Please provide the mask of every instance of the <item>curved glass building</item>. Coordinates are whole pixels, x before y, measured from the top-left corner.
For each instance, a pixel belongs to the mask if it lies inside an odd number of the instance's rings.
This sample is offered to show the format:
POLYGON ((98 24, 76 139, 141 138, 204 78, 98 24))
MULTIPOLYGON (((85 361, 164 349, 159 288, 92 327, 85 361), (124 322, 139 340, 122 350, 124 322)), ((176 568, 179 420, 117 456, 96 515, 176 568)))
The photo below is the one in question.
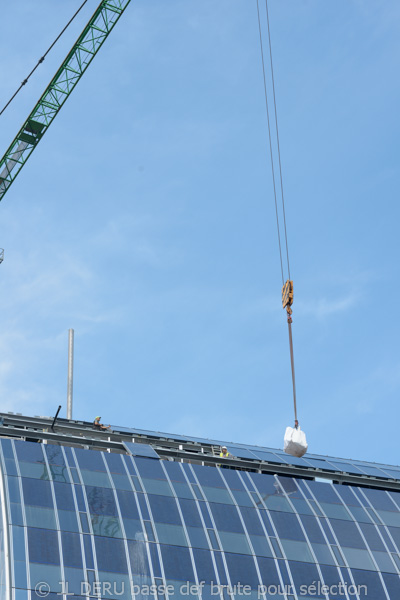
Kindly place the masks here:
POLYGON ((226 443, 231 456, 219 458, 220 440, 205 440, 168 434, 114 427, 111 432, 95 431, 88 423, 60 420, 52 427, 51 419, 3 414, 0 429, 1 502, 0 571, 0 600, 63 599, 69 598, 230 600, 238 598, 287 600, 338 599, 398 600, 400 596, 400 468, 311 455, 296 460, 279 450, 226 443))

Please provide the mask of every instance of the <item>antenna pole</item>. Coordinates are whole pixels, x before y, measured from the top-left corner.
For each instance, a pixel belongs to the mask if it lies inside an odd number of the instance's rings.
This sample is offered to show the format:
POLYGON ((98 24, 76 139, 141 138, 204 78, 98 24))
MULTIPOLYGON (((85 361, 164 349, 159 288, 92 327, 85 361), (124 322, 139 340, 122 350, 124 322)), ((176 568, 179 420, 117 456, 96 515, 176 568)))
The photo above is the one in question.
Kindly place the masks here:
POLYGON ((72 414, 73 392, 73 372, 74 350, 74 330, 69 328, 68 356, 68 371, 67 394, 67 419, 72 419, 72 414))

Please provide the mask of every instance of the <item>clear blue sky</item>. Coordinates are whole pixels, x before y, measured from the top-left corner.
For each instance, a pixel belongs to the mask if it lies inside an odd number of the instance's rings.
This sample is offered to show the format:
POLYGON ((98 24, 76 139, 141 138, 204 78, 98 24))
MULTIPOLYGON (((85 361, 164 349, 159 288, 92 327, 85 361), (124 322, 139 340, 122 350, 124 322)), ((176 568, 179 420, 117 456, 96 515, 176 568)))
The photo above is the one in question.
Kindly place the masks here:
MULTIPOLYGON (((0 340, 0 410, 52 416, 60 403, 65 416, 68 328, 75 328, 74 418, 90 420, 99 413, 106 422, 282 448, 284 429, 293 419, 287 328, 280 302, 280 277, 255 0, 134 0, 0 205, 0 247, 5 247, 5 259, 0 268, 1 297, 0 340)), ((399 262, 399 207, 400 3, 396 0, 269 0, 292 276, 295 284, 294 337, 300 419, 312 452, 399 464, 398 428, 400 383, 397 302, 400 291, 399 262)), ((0 105, 6 102, 82 1, 78 0, 21 0, 2 7, 2 34, 0 38, 0 105)), ((73 26, 0 120, 1 156, 6 149, 98 3, 90 0, 73 26)))

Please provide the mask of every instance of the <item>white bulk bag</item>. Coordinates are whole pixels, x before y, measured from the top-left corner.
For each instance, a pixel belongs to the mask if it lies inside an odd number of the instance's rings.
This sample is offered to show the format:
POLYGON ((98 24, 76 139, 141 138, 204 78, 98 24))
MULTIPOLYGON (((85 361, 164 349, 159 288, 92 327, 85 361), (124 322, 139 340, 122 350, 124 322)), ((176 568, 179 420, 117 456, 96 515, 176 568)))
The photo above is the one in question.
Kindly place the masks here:
POLYGON ((287 427, 285 432, 284 439, 284 451, 289 454, 296 457, 301 457, 307 452, 308 446, 305 433, 301 430, 299 425, 297 428, 287 427))

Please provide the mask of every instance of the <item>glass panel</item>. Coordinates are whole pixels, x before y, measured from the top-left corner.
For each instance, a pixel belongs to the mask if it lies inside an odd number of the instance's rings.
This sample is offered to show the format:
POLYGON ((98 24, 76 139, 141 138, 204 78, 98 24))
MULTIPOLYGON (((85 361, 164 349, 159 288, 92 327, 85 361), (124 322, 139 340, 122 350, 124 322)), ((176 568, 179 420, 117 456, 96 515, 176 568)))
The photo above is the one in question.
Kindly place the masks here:
POLYGON ((192 527, 188 526, 187 529, 190 541, 190 546, 205 549, 209 549, 209 544, 206 536, 204 530, 198 527, 192 527))
POLYGON ((217 530, 230 531, 240 533, 244 533, 243 527, 237 511, 236 507, 227 505, 214 504, 210 504, 211 511, 213 515, 217 530))
POLYGON ((375 551, 371 551, 374 557, 380 571, 390 573, 397 573, 397 570, 392 560, 391 559, 391 555, 385 552, 375 551))
MULTIPOLYGON (((40 587, 39 584, 45 582, 50 588, 50 590, 56 593, 60 593, 61 589, 59 581, 62 581, 61 574, 61 568, 52 564, 44 564, 30 563, 29 567, 30 569, 30 584, 31 588, 40 591, 40 587)), ((44 589, 48 590, 47 585, 44 589)))
POLYGON ((280 541, 283 548, 286 556, 288 560, 294 560, 298 561, 314 563, 315 562, 310 551, 309 547, 307 543, 302 541, 287 540, 281 538, 280 541))
POLYGON ((131 479, 134 489, 139 492, 143 492, 143 489, 140 482, 139 478, 135 475, 131 475, 131 479))
POLYGON ((173 579, 179 581, 194 581, 194 576, 190 554, 188 548, 173 546, 169 546, 161 544, 160 546, 166 579, 173 579))
POLYGON ((188 544, 184 530, 182 526, 162 523, 155 523, 155 527, 157 532, 159 542, 162 543, 175 545, 182 546, 188 546, 188 544))
POLYGON ((125 490, 132 491, 131 480, 126 474, 119 474, 113 473, 112 476, 115 488, 119 490, 125 490))
POLYGON ((19 464, 21 476, 28 478, 32 478, 40 480, 49 480, 49 476, 47 467, 45 465, 37 463, 20 462, 19 464))
POLYGON ((118 517, 103 515, 91 515, 91 521, 93 532, 95 535, 111 537, 116 538, 121 538, 123 537, 121 525, 118 517))
POLYGON ((73 532, 79 532, 79 528, 77 520, 76 513, 71 511, 58 510, 58 514, 60 525, 61 530, 73 532))
POLYGON ((207 532, 210 540, 211 546, 214 549, 220 550, 218 549, 220 549, 218 541, 214 530, 212 529, 207 529, 207 532))
POLYGON ((230 552, 242 554, 251 554, 251 550, 246 538, 244 534, 235 533, 231 532, 220 531, 219 534, 223 551, 230 552))
POLYGON ((170 485, 167 481, 158 480, 154 479, 149 479, 142 477, 142 482, 145 489, 149 494, 155 494, 163 496, 173 496, 173 492, 170 485))
POLYGON ((32 506, 25 506, 25 512, 27 525, 33 527, 39 527, 47 529, 56 529, 56 524, 55 517, 53 509, 44 508, 32 506))
POLYGON ((144 523, 146 533, 148 541, 154 542, 155 541, 155 537, 152 524, 151 522, 146 520, 144 523))
POLYGON ((107 515, 116 517, 118 513, 113 492, 111 489, 106 489, 99 487, 94 487, 86 486, 87 499, 90 513, 100 515, 107 515))
POLYGON ((81 469, 81 474, 83 482, 87 486, 97 486, 103 488, 113 488, 109 477, 107 473, 104 473, 100 471, 90 471, 81 469))
MULTIPOLYGON (((31 562, 40 563, 44 563, 48 565, 60 564, 60 560, 58 544, 58 537, 56 532, 51 530, 28 527, 27 531, 28 535, 28 540, 29 558, 31 562)), ((48 581, 45 578, 44 581, 48 581)))
POLYGON ((90 532, 87 515, 86 513, 80 512, 79 514, 81 526, 83 533, 88 533, 90 532))
POLYGON ((122 442, 128 453, 133 456, 140 456, 147 457, 155 459, 159 459, 159 455, 157 453, 150 445, 145 444, 141 444, 130 442, 126 442, 124 441, 122 442))
POLYGON ((365 544, 354 522, 348 522, 332 519, 331 521, 331 525, 334 531, 341 546, 345 546, 363 549, 365 549, 365 544))
POLYGON ((275 537, 271 537, 269 538, 273 548, 275 555, 277 558, 281 558, 283 557, 281 549, 279 544, 276 538, 275 537))
MULTIPOLYGON (((127 564, 124 543, 122 540, 116 539, 109 537, 104 537, 94 536, 98 567, 99 571, 103 571, 115 573, 127 573, 127 564)), ((103 581, 107 581, 107 577, 105 577, 103 581)))
POLYGON ((386 525, 397 527, 400 527, 400 513, 396 512, 392 512, 381 510, 377 510, 377 512, 383 523, 386 525))
POLYGON ((254 553, 259 556, 268 557, 272 557, 273 555, 272 551, 266 537, 261 536, 257 535, 250 535, 251 542, 254 550, 254 553))
POLYGON ((345 563, 339 548, 335 545, 331 545, 331 548, 334 554, 336 559, 339 566, 344 566, 345 564, 345 563))
POLYGON ((226 504, 235 504, 231 496, 227 490, 219 488, 213 487, 203 486, 202 489, 204 494, 209 502, 212 502, 226 504))
POLYGON ((343 505, 320 502, 321 507, 325 513, 328 518, 333 519, 353 521, 353 519, 347 509, 343 505))
POLYGON ((317 562, 321 564, 330 565, 336 565, 336 562, 330 550, 329 546, 324 544, 316 543, 311 543, 312 547, 316 556, 317 562))

